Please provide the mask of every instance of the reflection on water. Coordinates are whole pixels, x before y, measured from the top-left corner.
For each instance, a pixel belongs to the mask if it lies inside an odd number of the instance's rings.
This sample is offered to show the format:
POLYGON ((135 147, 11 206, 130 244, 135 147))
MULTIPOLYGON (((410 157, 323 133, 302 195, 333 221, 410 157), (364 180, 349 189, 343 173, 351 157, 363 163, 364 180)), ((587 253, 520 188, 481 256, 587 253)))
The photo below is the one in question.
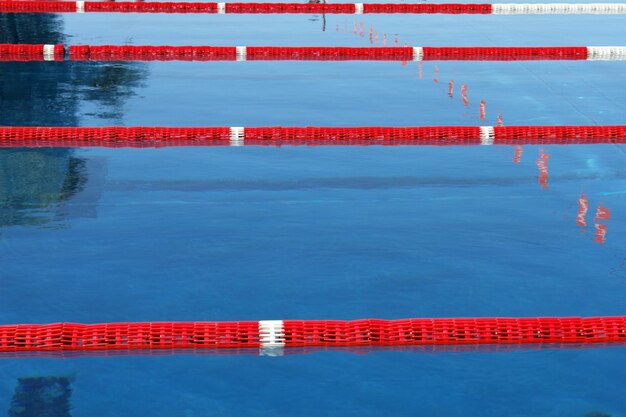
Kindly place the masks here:
MULTIPOLYGON (((80 124, 80 112, 85 106, 91 110, 85 116, 104 120, 103 124, 121 124, 124 100, 133 95, 147 75, 147 66, 141 63, 51 62, 0 62, 0 126, 76 126, 80 124)), ((103 160, 77 158, 71 149, 1 149, 0 154, 0 227, 19 225, 26 226, 62 226, 62 219, 69 217, 94 217, 106 170, 103 160)), ((61 43, 65 42, 61 17, 50 14, 0 14, 0 43, 61 43)))
POLYGON ((578 198, 578 202, 577 223, 578 225, 583 228, 587 226, 586 217, 589 208, 589 204, 588 199, 584 193, 581 193, 579 200, 578 198))
POLYGON ((603 223, 599 223, 599 221, 607 222, 610 218, 610 210, 601 203, 598 206, 594 220, 595 224, 594 225, 596 232, 594 239, 596 243, 604 244, 606 240, 607 228, 607 224, 603 223))
POLYGON ((86 159, 74 157, 69 149, 39 149, 35 150, 15 149, 8 149, 0 151, 0 227, 17 225, 26 226, 40 226, 53 225, 60 228, 65 217, 95 217, 97 203, 101 194, 106 168, 102 159, 86 159), (72 201, 71 205, 63 204, 72 201))
POLYGON ((66 377, 60 377, 50 376, 48 377, 33 377, 19 378, 11 403, 8 413, 8 417, 70 417, 71 406, 70 401, 71 392, 70 379, 66 377))
MULTIPOLYGON (((593 219, 595 232, 594 237, 594 242, 601 244, 605 244, 608 227, 607 223, 611 217, 611 213, 610 209, 600 202, 597 207, 595 215, 593 219)), ((586 218, 589 210, 589 201, 585 193, 581 193, 580 197, 578 200, 578 210, 576 218, 576 221, 582 232, 586 231, 587 222, 586 218)))
POLYGON ((546 153, 542 148, 539 151, 538 159, 536 160, 536 164, 538 168, 539 172, 538 182, 544 190, 548 188, 548 179, 549 173, 548 166, 548 162, 550 155, 546 153))

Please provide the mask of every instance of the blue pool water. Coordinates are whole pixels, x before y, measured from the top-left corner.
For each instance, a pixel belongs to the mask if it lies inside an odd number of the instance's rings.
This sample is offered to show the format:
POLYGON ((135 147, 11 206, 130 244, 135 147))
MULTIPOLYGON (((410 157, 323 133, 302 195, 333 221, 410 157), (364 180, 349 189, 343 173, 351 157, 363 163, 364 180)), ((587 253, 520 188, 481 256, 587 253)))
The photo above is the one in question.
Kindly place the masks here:
MULTIPOLYGON (((214 320, 404 318, 408 317, 624 315, 626 291, 626 148, 614 145, 589 146, 459 147, 340 147, 0 150, 0 323, 214 320), (578 200, 584 192, 590 205, 586 226, 577 225, 578 200), (598 206, 610 209, 611 219, 593 221, 598 206), (548 179, 541 178, 538 160, 547 163, 548 179), (606 236, 596 235, 596 224, 606 226, 606 236)), ((424 63, 421 70, 416 63, 351 62, 0 63, 0 125, 128 125, 203 126, 304 125, 494 125, 501 114, 503 124, 625 124, 626 62, 424 63), (465 106, 459 90, 466 84, 469 103, 465 106), (480 119, 479 101, 486 101, 486 117, 480 119)), ((596 411, 626 417, 624 390, 626 347, 482 352, 383 351, 366 354, 323 352, 280 357, 191 355, 56 359, 0 359, 0 414, 11 409, 18 378, 48 376, 69 378, 72 416, 441 416, 582 417, 596 411)), ((0 15, 0 43, 288 45, 369 45, 369 30, 410 45, 623 45, 626 33, 624 16, 364 16, 355 21, 353 16, 324 16, 303 15, 253 16, 84 14, 56 16, 0 15)))

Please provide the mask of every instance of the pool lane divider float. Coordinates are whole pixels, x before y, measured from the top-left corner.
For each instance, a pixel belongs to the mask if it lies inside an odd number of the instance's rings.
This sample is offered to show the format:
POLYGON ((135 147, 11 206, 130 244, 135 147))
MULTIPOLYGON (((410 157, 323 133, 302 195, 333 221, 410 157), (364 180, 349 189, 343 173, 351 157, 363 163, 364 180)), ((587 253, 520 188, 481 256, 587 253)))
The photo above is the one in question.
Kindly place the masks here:
POLYGON ((626 14, 626 3, 600 3, 578 4, 556 3, 534 4, 488 4, 484 3, 472 4, 416 4, 336 3, 247 3, 203 2, 126 2, 96 1, 10 1, 0 1, 0 12, 9 13, 80 13, 103 12, 134 13, 185 13, 230 14, 305 14, 312 13, 343 14, 489 14, 502 15, 525 14, 626 14))
MULTIPOLYGON (((352 60, 369 61, 446 61, 450 60, 471 61, 517 61, 540 60, 563 60, 614 61, 626 60, 626 46, 568 46, 546 47, 398 47, 323 47, 314 46, 302 47, 278 46, 184 46, 82 45, 73 45, 68 48, 69 60, 78 61, 265 61, 284 60, 307 61, 348 61, 352 60)), ((66 46, 60 44, 52 45, 38 44, 0 44, 0 61, 65 61, 66 46)))
POLYGON ((430 126, 404 127, 232 127, 0 127, 0 148, 41 147, 59 147, 154 148, 176 146, 359 146, 381 145, 385 146, 418 145, 452 146, 465 145, 530 145, 619 144, 626 143, 626 125, 610 125, 606 126, 430 126))
POLYGON ((285 320, 222 322, 161 322, 82 324, 68 323, 0 325, 0 352, 97 351, 150 349, 260 349, 265 352, 300 347, 349 347, 463 345, 587 344, 606 344, 626 341, 626 316, 608 317, 468 318, 444 318, 387 320, 369 319, 349 321, 329 320, 285 320))

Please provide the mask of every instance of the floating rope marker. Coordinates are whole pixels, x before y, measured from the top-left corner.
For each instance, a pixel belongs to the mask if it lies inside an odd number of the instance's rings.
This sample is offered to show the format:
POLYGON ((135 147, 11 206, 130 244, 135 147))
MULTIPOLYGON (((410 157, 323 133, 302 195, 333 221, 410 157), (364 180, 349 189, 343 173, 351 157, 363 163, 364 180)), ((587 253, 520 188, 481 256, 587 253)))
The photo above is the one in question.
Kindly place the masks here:
POLYGON ((244 144, 244 138, 245 136, 243 127, 231 127, 230 130, 230 146, 243 146, 244 144))
POLYGON ((343 14, 494 14, 498 15, 531 14, 626 14, 626 3, 605 3, 573 4, 561 3, 531 4, 497 4, 479 3, 455 4, 451 3, 437 4, 350 3, 265 3, 181 2, 157 2, 69 1, 25 1, 5 0, 0 2, 0 12, 11 13, 83 13, 88 12, 149 13, 198 13, 221 14, 343 14))
POLYGON ((133 147, 139 148, 181 146, 362 146, 372 145, 395 146, 416 146, 425 145, 448 146, 471 145, 572 145, 611 144, 626 143, 626 125, 610 125, 606 126, 429 126, 403 127, 252 127, 0 127, 0 148, 37 147, 105 147, 110 148, 133 147))
POLYGON ((576 317, 498 318, 449 318, 389 320, 369 319, 349 321, 333 320, 283 320, 232 322, 160 322, 83 324, 69 323, 0 325, 0 352, 83 351, 150 349, 216 349, 255 348, 266 354, 272 349, 278 356, 283 348, 307 347, 469 345, 546 344, 552 343, 569 344, 588 344, 626 342, 626 316, 580 318, 576 317))
MULTIPOLYGON (((409 46, 399 47, 329 47, 307 46, 303 47, 283 46, 199 46, 103 45, 72 45, 68 47, 70 60, 113 61, 257 61, 280 60, 313 61, 348 61, 352 60, 371 61, 432 61, 449 60, 472 61, 518 61, 541 60, 608 60, 617 61, 626 60, 626 46, 596 46, 518 47, 416 47, 409 46)), ((55 60, 64 60, 65 46, 58 45, 0 44, 0 61, 26 61, 47 60, 53 55, 55 60)))
POLYGON ((495 131, 494 127, 488 126, 482 126, 484 127, 480 127, 480 133, 481 145, 493 145, 495 138, 495 131))

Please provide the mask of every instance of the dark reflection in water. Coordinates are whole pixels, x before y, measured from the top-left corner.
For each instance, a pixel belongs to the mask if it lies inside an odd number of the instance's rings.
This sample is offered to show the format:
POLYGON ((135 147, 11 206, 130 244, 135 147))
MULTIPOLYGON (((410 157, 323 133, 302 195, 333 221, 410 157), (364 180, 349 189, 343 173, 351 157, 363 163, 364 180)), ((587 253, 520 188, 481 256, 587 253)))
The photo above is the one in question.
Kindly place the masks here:
POLYGON ((106 168, 103 159, 97 158, 84 159, 73 156, 69 150, 59 149, 42 149, 34 150, 14 149, 0 151, 0 227, 16 225, 29 226, 46 226, 63 227, 63 219, 70 217, 95 217, 97 204, 102 190, 106 168))
MULTIPOLYGON (((51 62, 0 62, 0 125, 27 126, 75 126, 80 124, 79 113, 86 102, 92 110, 87 116, 101 119, 103 124, 120 124, 124 101, 131 96, 147 75, 147 66, 141 63, 51 62)), ((70 217, 93 217, 106 171, 103 160, 77 158, 71 149, 1 149, 0 154, 0 227, 17 225, 28 226, 63 226, 63 219, 70 217)), ((0 43, 64 43, 61 17, 50 14, 0 14, 0 43)))
POLYGON ((18 383, 13 396, 8 414, 9 417, 70 417, 71 404, 70 402, 71 392, 70 379, 66 377, 47 376, 49 377, 27 377, 18 379, 18 383))

